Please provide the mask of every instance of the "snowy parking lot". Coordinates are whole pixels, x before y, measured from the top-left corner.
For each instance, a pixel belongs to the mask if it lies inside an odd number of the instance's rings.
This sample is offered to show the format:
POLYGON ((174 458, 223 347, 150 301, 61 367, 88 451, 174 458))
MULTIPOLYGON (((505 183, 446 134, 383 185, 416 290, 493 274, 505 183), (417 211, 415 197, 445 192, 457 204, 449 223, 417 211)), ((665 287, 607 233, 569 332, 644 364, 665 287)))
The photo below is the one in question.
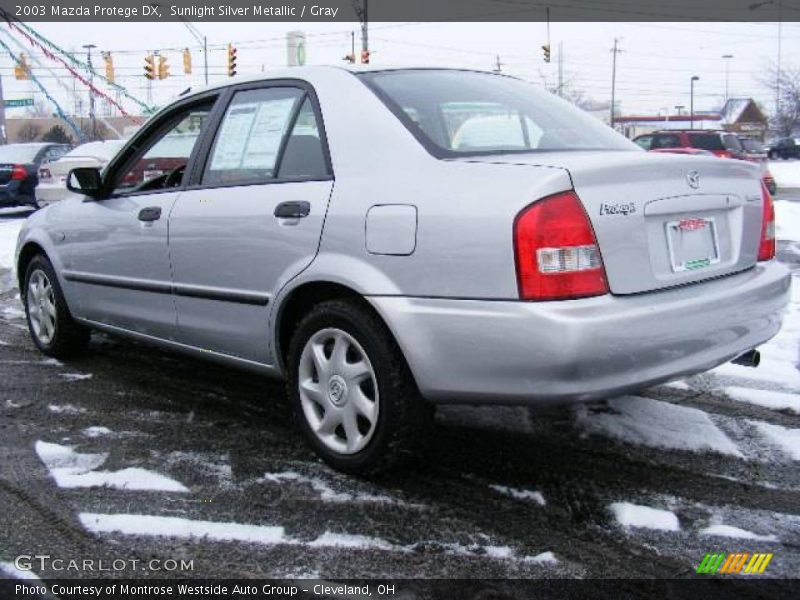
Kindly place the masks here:
MULTIPOLYGON (((0 570, 17 577, 14 557, 39 551, 63 558, 141 559, 140 568, 154 558, 193 561, 192 577, 460 577, 511 578, 690 577, 707 552, 773 552, 765 577, 796 576, 800 569, 800 286, 796 283, 781 333, 762 348, 762 364, 757 370, 728 364, 704 375, 593 404, 550 409, 445 407, 438 410, 435 436, 427 455, 409 468, 370 481, 340 475, 317 462, 293 429, 282 384, 97 334, 87 355, 66 364, 40 355, 28 338, 11 265, 16 234, 26 213, 0 210, 0 570)), ((777 196, 779 256, 800 278, 800 191, 777 196)), ((780 188, 800 161, 781 161, 775 173, 780 188)), ((82 576, 47 567, 34 569, 39 577, 82 576)), ((131 577, 162 574, 149 568, 110 574, 131 577)))

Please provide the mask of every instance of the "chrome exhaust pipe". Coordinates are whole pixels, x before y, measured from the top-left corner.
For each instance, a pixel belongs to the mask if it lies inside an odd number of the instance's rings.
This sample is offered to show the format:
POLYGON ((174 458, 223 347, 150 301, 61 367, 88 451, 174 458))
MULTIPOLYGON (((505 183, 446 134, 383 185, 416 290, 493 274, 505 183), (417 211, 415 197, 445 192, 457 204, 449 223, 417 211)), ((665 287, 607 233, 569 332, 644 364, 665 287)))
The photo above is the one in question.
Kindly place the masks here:
POLYGON ((742 354, 732 360, 731 362, 738 365, 755 368, 759 366, 760 362, 760 351, 753 349, 742 354))

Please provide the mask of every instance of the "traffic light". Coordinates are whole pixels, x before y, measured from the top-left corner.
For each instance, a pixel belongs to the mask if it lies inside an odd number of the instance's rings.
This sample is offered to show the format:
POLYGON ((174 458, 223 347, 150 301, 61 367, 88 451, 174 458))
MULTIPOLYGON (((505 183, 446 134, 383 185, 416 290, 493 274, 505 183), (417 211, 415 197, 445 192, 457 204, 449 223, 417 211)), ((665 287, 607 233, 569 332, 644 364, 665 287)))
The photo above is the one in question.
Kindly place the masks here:
POLYGON ((227 72, 229 77, 233 77, 237 74, 236 67, 237 54, 237 50, 232 44, 228 44, 227 53, 227 72))
POLYGON ((148 54, 145 58, 145 64, 144 66, 145 76, 148 80, 152 80, 156 78, 155 62, 153 54, 148 54))
POLYGON ((361 53, 361 63, 364 64, 369 64, 370 62, 370 51, 368 50, 362 50, 361 53))
POLYGON ((355 62, 355 56, 351 53, 346 55, 341 59, 349 63, 354 64, 355 62))
POLYGON ((542 48, 544 56, 544 62, 549 63, 550 61, 550 44, 546 44, 542 46, 542 48))
POLYGON ((192 61, 191 54, 188 48, 185 48, 183 52, 183 66, 184 74, 192 74, 192 61))
POLYGON ((16 79, 21 80, 26 80, 30 79, 30 66, 24 53, 20 53, 19 58, 14 68, 14 74, 16 79))
POLYGON ((170 74, 169 69, 168 61, 166 56, 159 56, 158 71, 158 78, 162 80, 168 78, 170 74))
POLYGON ((109 52, 103 52, 102 54, 105 65, 105 77, 109 82, 114 83, 115 79, 115 75, 112 54, 109 52))

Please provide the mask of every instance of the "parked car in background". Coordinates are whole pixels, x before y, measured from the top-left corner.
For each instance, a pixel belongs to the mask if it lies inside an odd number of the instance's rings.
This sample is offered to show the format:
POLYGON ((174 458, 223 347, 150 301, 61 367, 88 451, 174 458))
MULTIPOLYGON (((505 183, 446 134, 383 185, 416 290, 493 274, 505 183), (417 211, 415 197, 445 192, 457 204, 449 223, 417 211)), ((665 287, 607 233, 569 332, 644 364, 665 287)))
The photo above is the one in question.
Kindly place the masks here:
POLYGON ((95 167, 102 170, 105 166, 122 147, 126 141, 122 140, 110 140, 108 141, 98 141, 86 143, 76 147, 57 159, 43 162, 39 168, 38 175, 38 184, 36 188, 36 198, 41 206, 65 199, 70 193, 66 187, 66 178, 71 169, 79 167, 95 167))
POLYGON ((741 136, 740 141, 743 147, 744 153, 742 158, 751 162, 755 162, 761 164, 762 168, 762 180, 770 193, 774 195, 777 191, 777 186, 774 178, 769 169, 767 148, 758 140, 741 136))
POLYGON ((795 159, 800 158, 800 138, 782 138, 773 142, 770 146, 768 152, 769 158, 773 160, 780 159, 795 159))
POLYGON ((694 148, 708 151, 719 157, 730 158, 740 158, 743 152, 743 148, 739 139, 735 134, 731 133, 713 130, 663 130, 635 137, 633 141, 646 150, 681 148, 694 148))
POLYGON ((38 180, 38 170, 42 162, 46 160, 55 160, 69 151, 70 146, 62 144, 38 143, 20 143, 0 146, 0 207, 29 205, 35 208, 39 207, 35 193, 38 180))
POLYGON ((787 268, 775 260, 774 207, 754 164, 699 156, 669 156, 646 152, 595 118, 539 87, 506 75, 449 69, 350 70, 337 67, 293 67, 247 80, 234 80, 181 97, 152 117, 103 170, 83 167, 71 171, 67 186, 77 194, 29 216, 17 239, 16 266, 32 342, 45 354, 62 358, 86 349, 93 328, 284 379, 297 424, 311 447, 328 463, 346 472, 373 472, 407 456, 429 436, 434 403, 529 404, 582 402, 622 394, 711 369, 733 359, 756 363, 753 349, 778 333, 792 282, 787 268), (144 168, 157 174, 131 186, 144 168), (167 172, 157 161, 170 159, 167 172))

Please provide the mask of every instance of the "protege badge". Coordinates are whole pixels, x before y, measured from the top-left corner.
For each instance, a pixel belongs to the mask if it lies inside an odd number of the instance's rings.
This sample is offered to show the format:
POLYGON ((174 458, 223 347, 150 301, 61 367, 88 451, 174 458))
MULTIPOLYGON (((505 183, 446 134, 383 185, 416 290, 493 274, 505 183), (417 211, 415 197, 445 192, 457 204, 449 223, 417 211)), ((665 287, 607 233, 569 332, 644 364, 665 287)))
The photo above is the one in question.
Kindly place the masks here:
POLYGON ((629 203, 621 203, 613 204, 601 203, 599 215, 611 215, 620 214, 626 216, 636 212, 635 204, 631 202, 629 203))

